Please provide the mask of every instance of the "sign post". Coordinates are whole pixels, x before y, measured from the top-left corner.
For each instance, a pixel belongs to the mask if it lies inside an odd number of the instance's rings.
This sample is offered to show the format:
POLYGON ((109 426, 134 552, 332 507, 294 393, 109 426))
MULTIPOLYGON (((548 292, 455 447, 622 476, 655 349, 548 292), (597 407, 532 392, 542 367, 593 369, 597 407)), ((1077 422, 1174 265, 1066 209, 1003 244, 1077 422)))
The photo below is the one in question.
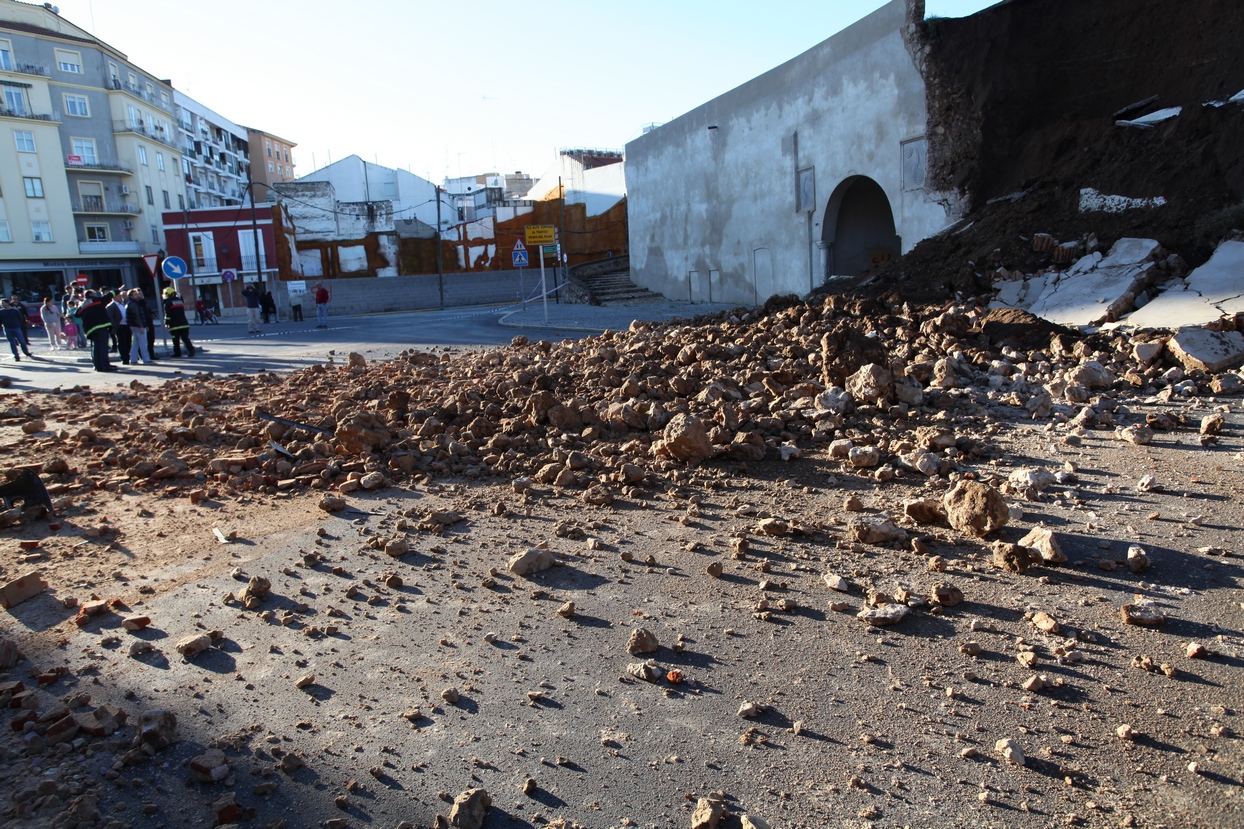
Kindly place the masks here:
POLYGON ((555 243, 555 233, 553 225, 530 225, 525 228, 526 244, 540 246, 540 276, 541 294, 544 311, 544 322, 548 324, 547 295, 545 277, 544 254, 543 245, 555 243))
POLYGON ((520 274, 520 301, 522 305, 522 309, 524 313, 526 308, 523 270, 529 265, 528 254, 522 240, 518 240, 515 245, 512 252, 512 258, 513 266, 519 270, 520 274))

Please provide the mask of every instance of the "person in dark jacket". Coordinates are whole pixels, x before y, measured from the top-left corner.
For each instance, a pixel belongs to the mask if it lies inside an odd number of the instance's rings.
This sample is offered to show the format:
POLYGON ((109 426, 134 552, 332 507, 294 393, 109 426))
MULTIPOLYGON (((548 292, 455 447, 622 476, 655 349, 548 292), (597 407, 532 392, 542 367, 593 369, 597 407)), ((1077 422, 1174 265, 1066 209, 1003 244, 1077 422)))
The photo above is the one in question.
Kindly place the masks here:
POLYGON ((153 324, 150 318, 150 313, 142 301, 142 292, 136 288, 129 291, 124 295, 127 313, 127 319, 131 334, 131 343, 129 355, 129 362, 136 365, 140 359, 146 364, 150 364, 151 358, 147 342, 147 329, 153 324))
POLYGON ((9 300, 0 300, 0 321, 16 362, 20 362, 19 349, 28 357, 32 357, 22 333, 22 319, 25 315, 25 310, 19 306, 20 310, 14 308, 9 300))
POLYGON ((20 299, 17 293, 13 293, 10 298, 11 307, 19 311, 21 318, 20 332, 23 345, 23 350, 26 351, 27 356, 31 356, 28 350, 30 338, 29 333, 30 323, 24 303, 20 299))
POLYGON ((248 282, 241 292, 246 302, 248 335, 256 335, 260 333, 261 292, 256 284, 248 282))
POLYGON ((265 291, 260 300, 262 315, 264 324, 268 324, 271 318, 276 318, 276 310, 275 299, 270 291, 265 291))
POLYGON ((113 330, 113 340, 117 345, 122 364, 130 365, 131 341, 132 336, 127 316, 127 308, 122 299, 109 290, 104 295, 108 303, 106 307, 113 330))
POLYGON ((92 361, 95 371, 103 372, 118 371, 116 367, 111 365, 108 357, 111 334, 111 322, 104 301, 97 291, 88 291, 84 302, 77 308, 76 316, 81 322, 81 328, 92 348, 92 361))
POLYGON ((190 325, 186 315, 184 302, 173 287, 169 287, 164 290, 164 308, 165 318, 164 323, 173 341, 173 357, 181 357, 181 343, 184 342, 188 357, 195 357, 195 349, 189 337, 189 331, 190 325))

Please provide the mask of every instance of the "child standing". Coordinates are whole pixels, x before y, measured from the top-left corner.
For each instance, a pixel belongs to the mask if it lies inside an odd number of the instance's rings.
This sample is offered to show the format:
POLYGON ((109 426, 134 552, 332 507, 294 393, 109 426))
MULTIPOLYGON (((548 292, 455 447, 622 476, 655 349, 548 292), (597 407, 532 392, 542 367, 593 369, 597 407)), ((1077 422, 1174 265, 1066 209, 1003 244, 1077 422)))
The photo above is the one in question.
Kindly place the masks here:
POLYGON ((65 348, 69 350, 76 350, 78 347, 78 337, 79 331, 74 314, 76 313, 78 302, 72 299, 68 304, 62 328, 66 343, 65 348))

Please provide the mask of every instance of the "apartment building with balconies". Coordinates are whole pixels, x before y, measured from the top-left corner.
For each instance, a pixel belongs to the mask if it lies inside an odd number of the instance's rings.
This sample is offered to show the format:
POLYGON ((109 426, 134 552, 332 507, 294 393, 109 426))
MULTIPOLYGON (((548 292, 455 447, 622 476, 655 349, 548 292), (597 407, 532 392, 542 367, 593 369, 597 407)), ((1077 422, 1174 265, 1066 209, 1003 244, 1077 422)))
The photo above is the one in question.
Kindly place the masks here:
POLYGON ((5 97, 0 112, 0 291, 42 296, 84 272, 99 286, 141 285, 154 288, 141 256, 158 252, 164 243, 161 212, 184 205, 186 193, 182 171, 182 146, 174 124, 173 87, 131 63, 125 54, 59 16, 54 7, 0 0, 0 87, 5 97))
POLYGON ((241 205, 249 202, 248 177, 250 168, 248 131, 180 91, 174 91, 176 121, 182 153, 182 172, 187 193, 187 209, 195 209, 241 205))
POLYGON ((253 188, 256 202, 275 201, 272 189, 275 184, 295 181, 294 169, 296 165, 293 150, 297 145, 275 135, 247 126, 247 138, 251 151, 253 188))

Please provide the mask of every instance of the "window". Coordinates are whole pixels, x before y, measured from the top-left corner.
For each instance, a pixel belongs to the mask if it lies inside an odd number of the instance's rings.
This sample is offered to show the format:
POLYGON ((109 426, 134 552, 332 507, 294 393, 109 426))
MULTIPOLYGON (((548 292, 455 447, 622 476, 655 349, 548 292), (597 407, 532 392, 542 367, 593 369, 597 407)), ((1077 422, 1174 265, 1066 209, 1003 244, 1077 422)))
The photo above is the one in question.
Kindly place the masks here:
POLYGON ((98 163, 95 141, 93 139, 71 138, 73 154, 78 156, 82 159, 82 163, 86 165, 94 165, 98 163))
POLYGON ((0 221, 0 243, 12 242, 12 239, 7 221, 0 221))
POLYGON ((148 204, 154 206, 154 201, 153 190, 150 185, 146 185, 145 188, 146 195, 146 199, 148 204))
POLYGON ((109 61, 108 66, 108 71, 110 80, 113 81, 114 86, 119 86, 119 75, 118 64, 109 61))
POLYGON ((138 149, 139 160, 142 165, 147 165, 148 163, 147 154, 145 146, 139 144, 138 149))
POLYGON ((24 177, 25 193, 28 198, 44 198, 44 192, 41 178, 37 177, 24 177))
POLYGON ((278 174, 283 176, 284 174, 282 165, 278 164, 276 170, 278 174))
POLYGON ((138 87, 137 85, 138 83, 137 76, 132 72, 127 72, 127 80, 128 86, 130 90, 136 92, 138 87))
POLYGON ((26 102, 26 94, 23 88, 4 86, 4 102, 5 108, 15 115, 24 116, 29 114, 26 102))
POLYGON ((185 201, 183 195, 179 193, 177 197, 178 199, 179 209, 185 211, 185 201))
POLYGON ((152 244, 160 244, 159 230, 158 226, 154 225, 150 225, 152 244))
POLYGON ((78 181, 78 189, 81 200, 81 207, 83 211, 101 213, 105 211, 102 182, 78 181))
POLYGON ((157 168, 162 171, 165 170, 164 157, 162 152, 157 152, 156 155, 157 164, 157 168))
MULTIPOLYGON (((14 71, 14 64, 12 56, 12 51, 11 42, 7 40, 0 40, 0 70, 10 71, 14 71)), ((8 239, 3 241, 9 241, 8 239)))
POLYGON ((18 152, 32 153, 36 152, 36 147, 33 133, 28 131, 15 131, 14 135, 18 152))
POLYGON ((85 225, 86 240, 90 242, 108 242, 108 226, 102 225, 85 225))
POLYGON ((188 159, 183 158, 181 162, 183 174, 189 179, 191 175, 191 167, 188 159))
POLYGON ((84 95, 70 94, 64 94, 63 98, 64 100, 66 114, 75 117, 88 117, 90 116, 88 99, 84 95))
POLYGON ((285 160, 288 164, 290 161, 289 149, 287 147, 285 150, 284 156, 285 154, 285 160))
POLYGON ((166 190, 162 191, 163 195, 163 202, 165 210, 171 209, 170 196, 169 192, 166 190))
POLYGON ((166 109, 168 108, 170 103, 168 93, 162 90, 160 94, 161 102, 166 109))
POLYGON ((273 156, 272 155, 272 151, 271 140, 265 139, 266 152, 269 157, 273 156))
POLYGON ((33 241, 37 243, 50 243, 53 241, 50 222, 44 221, 32 221, 31 225, 32 229, 33 241))
POLYGON ((273 162, 269 161, 268 164, 268 170, 270 173, 274 172, 274 166, 273 162))
POLYGON ((55 49, 55 57, 58 68, 63 72, 75 74, 82 74, 81 55, 77 52, 55 49))

